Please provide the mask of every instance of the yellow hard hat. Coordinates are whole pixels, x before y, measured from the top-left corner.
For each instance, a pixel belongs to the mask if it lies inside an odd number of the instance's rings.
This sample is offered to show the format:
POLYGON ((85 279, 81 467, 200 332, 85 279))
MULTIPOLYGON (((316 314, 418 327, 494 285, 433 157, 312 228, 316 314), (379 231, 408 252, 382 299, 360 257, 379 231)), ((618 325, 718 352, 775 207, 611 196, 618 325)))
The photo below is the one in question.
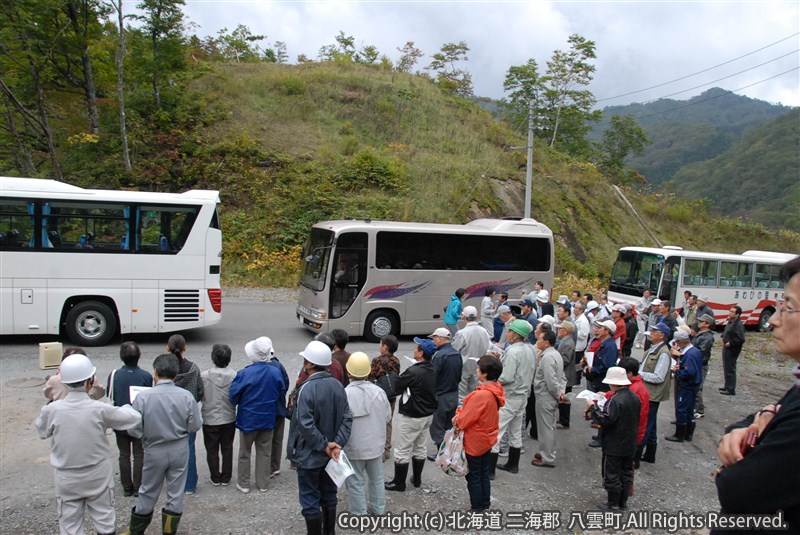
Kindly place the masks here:
POLYGON ((356 352, 351 354, 347 361, 346 368, 347 371, 351 376, 360 378, 362 377, 366 377, 370 374, 371 368, 371 363, 369 358, 364 352, 356 352))

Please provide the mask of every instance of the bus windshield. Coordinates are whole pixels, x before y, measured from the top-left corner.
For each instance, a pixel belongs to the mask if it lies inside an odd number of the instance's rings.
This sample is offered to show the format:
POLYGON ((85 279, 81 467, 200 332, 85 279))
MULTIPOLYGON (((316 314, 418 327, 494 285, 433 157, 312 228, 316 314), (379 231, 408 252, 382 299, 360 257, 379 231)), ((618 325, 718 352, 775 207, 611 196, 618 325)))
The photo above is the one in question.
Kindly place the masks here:
POLYGON ((334 235, 332 231, 318 228, 312 228, 310 235, 305 247, 304 254, 304 264, 300 284, 314 291, 322 291, 325 287, 328 268, 332 246, 332 241, 334 235))
POLYGON ((659 281, 664 260, 664 256, 655 254, 638 251, 621 250, 613 266, 609 290, 620 294, 640 296, 645 289, 649 289, 654 295, 657 293, 659 281))

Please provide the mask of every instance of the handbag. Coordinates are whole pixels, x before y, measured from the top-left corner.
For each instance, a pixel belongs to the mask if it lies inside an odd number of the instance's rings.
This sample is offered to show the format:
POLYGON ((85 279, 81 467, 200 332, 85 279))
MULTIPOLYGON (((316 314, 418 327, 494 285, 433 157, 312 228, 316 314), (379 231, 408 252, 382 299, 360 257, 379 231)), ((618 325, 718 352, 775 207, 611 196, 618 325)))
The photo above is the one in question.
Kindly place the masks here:
POLYGON ((391 371, 387 368, 388 358, 384 357, 381 357, 382 366, 385 373, 376 379, 375 384, 383 390, 386 394, 388 399, 396 399, 396 394, 394 388, 399 376, 396 372, 391 371))
POLYGON ((467 475, 469 471, 463 443, 464 432, 456 428, 451 428, 446 432, 435 461, 437 465, 448 475, 460 477, 467 475))

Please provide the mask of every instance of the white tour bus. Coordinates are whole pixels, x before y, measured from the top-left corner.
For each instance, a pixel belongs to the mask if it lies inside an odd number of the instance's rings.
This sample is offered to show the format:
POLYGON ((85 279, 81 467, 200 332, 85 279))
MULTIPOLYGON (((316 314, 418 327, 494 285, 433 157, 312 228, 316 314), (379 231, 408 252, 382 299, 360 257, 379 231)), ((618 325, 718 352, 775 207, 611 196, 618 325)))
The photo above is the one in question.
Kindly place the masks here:
POLYGON ((797 255, 760 251, 746 251, 741 255, 683 250, 679 247, 667 246, 662 248, 630 247, 620 249, 612 270, 608 291, 609 301, 636 303, 646 289, 650 289, 653 297, 668 299, 675 308, 681 307, 684 299, 684 291, 709 298, 708 304, 713 310, 718 324, 726 324, 729 308, 735 304, 742 308, 742 321, 747 325, 757 326, 763 330, 767 330, 769 318, 776 310, 777 302, 783 298, 784 286, 778 275, 781 266, 797 255))
POLYGON ((464 304, 479 307, 487 287, 493 286, 497 293, 508 292, 513 303, 532 289, 536 280, 542 280, 547 288, 552 288, 554 263, 552 230, 533 219, 511 220, 479 219, 464 225, 412 223, 360 220, 321 221, 313 226, 304 251, 304 263, 297 309, 297 316, 302 325, 315 332, 343 329, 353 336, 364 336, 370 341, 377 341, 384 335, 428 334, 443 325, 444 311, 456 289, 465 288, 464 304))
POLYGON ((220 197, 217 191, 191 191, 180 194, 95 190, 84 189, 53 180, 0 177, 0 334, 65 334, 76 344, 86 346, 105 345, 116 333, 145 333, 168 332, 216 324, 221 320, 221 297, 220 276, 222 239, 216 207, 220 197))

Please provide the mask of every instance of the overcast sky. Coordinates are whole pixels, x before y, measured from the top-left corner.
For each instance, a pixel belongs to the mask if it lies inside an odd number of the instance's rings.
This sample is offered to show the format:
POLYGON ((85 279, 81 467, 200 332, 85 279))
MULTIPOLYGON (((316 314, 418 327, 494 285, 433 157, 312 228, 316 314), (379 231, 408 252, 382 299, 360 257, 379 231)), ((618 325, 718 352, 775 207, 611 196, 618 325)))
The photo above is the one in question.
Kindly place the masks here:
POLYGON ((770 102, 800 107, 800 1, 685 1, 681 2, 633 1, 626 2, 594 1, 335 1, 187 0, 184 11, 189 21, 199 26, 191 32, 204 37, 244 23, 254 34, 266 34, 268 43, 284 41, 292 64, 300 53, 314 60, 321 46, 334 43, 339 30, 355 38, 357 46, 372 45, 395 61, 399 56, 397 48, 412 40, 426 55, 416 67, 423 68, 444 43, 465 41, 471 50, 464 66, 472 75, 476 95, 497 98, 504 97, 502 85, 508 68, 535 58, 542 73, 554 49, 568 49, 567 36, 576 33, 596 43, 596 74, 591 88, 601 107, 653 100, 664 97, 684 101, 714 86, 770 102), (615 97, 661 84, 665 85, 619 98, 615 97))

